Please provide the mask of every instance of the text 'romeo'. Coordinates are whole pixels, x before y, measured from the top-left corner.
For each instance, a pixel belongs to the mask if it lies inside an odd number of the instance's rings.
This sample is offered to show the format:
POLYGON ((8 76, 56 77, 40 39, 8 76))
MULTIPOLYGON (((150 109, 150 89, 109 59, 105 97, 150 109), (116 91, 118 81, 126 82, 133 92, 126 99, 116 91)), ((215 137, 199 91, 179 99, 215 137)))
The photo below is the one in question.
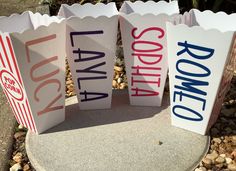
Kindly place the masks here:
POLYGON ((202 121, 204 117, 204 112, 206 109, 207 102, 206 98, 209 92, 205 91, 209 86, 209 78, 211 74, 210 68, 204 65, 204 61, 212 57, 214 53, 214 49, 197 45, 185 41, 183 42, 178 42, 177 44, 180 50, 177 54, 178 59, 176 63, 176 67, 175 82, 174 87, 172 113, 179 118, 188 120, 193 121, 202 121))

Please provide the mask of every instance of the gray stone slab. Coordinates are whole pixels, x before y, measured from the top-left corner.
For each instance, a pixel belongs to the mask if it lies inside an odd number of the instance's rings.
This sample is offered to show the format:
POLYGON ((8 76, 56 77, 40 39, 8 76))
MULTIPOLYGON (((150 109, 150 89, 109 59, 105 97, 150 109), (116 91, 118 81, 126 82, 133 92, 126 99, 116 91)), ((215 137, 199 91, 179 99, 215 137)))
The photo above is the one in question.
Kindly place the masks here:
POLYGON ((195 168, 207 151, 209 144, 209 137, 200 135, 181 129, 171 126, 170 122, 169 99, 166 93, 162 108, 154 107, 140 107, 130 106, 128 100, 128 96, 126 91, 114 91, 113 96, 112 109, 106 110, 79 111, 77 101, 75 97, 67 99, 66 104, 67 104, 66 111, 68 116, 65 122, 49 130, 43 134, 38 135, 28 132, 26 139, 26 148, 28 156, 33 166, 36 170, 43 171, 63 171, 67 170, 74 171, 82 170, 101 171, 132 171, 136 170, 149 171, 188 171, 195 168), (160 140, 163 144, 160 145, 160 140))
POLYGON ((1 89, 0 87, 0 171, 4 171, 8 170, 9 166, 9 161, 11 154, 13 140, 14 128, 16 124, 16 121, 13 114, 11 109, 10 108, 6 98, 1 89))

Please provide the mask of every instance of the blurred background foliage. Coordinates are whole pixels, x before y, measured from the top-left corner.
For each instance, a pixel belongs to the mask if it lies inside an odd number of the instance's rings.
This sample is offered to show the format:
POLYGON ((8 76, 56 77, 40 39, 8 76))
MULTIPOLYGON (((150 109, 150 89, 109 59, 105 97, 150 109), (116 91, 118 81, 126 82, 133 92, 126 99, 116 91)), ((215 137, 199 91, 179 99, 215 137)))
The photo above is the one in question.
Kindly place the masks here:
MULTIPOLYGON (((229 14, 234 13, 236 12, 236 0, 178 0, 179 5, 180 9, 180 12, 183 13, 186 11, 188 11, 193 8, 196 8, 202 11, 205 10, 211 10, 215 12, 222 11, 224 11, 229 14)), ((85 3, 103 3, 116 2, 118 8, 120 8, 121 5, 123 1, 121 0, 114 1, 110 0, 40 0, 40 4, 49 4, 50 8, 50 11, 52 15, 56 15, 61 4, 71 4, 69 5, 76 3, 84 4, 85 3)), ((136 0, 130 0, 133 2, 136 0)), ((144 0, 145 3, 148 0, 144 0)), ((156 2, 159 0, 153 0, 156 2)), ((167 1, 169 0, 165 0, 167 1)))
POLYGON ((224 11, 229 14, 232 13, 236 12, 236 1, 234 0, 179 0, 179 4, 181 11, 182 12, 190 10, 192 8, 196 8, 202 11, 205 10, 211 10, 215 12, 222 11, 224 11))
MULTIPOLYGON (((202 11, 205 10, 211 10, 215 12, 222 11, 223 11, 229 14, 231 13, 235 13, 236 11, 236 0, 178 0, 179 5, 180 9, 180 12, 183 13, 186 11, 188 11, 193 8, 196 8, 202 11)), ((116 2, 118 8, 120 8, 121 5, 123 1, 121 0, 111 1, 113 0, 40 0, 39 4, 49 4, 50 8, 50 11, 52 15, 56 15, 59 9, 60 5, 64 3, 69 4, 78 3, 82 4, 87 3, 103 3, 116 2)), ((136 0, 130 0, 133 2, 136 0)), ((148 0, 144 0, 145 3, 148 0)), ((153 0, 156 2, 159 0, 153 0)), ((167 1, 169 0, 165 0, 167 1)))

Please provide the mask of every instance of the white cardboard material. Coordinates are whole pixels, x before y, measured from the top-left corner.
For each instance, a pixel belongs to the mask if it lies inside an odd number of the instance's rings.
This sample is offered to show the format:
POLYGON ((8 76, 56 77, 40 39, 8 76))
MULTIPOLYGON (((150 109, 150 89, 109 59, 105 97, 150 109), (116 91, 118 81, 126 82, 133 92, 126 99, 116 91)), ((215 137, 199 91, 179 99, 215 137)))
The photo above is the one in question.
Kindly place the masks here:
POLYGON ((66 40, 68 61, 71 69, 72 76, 74 81, 80 108, 81 110, 98 109, 105 109, 111 107, 112 93, 112 87, 113 71, 116 47, 118 20, 118 12, 114 3, 108 3, 107 5, 100 3, 94 5, 88 3, 84 5, 75 4, 71 6, 66 5, 62 5, 58 15, 67 18, 66 40))
POLYGON ((65 117, 65 49, 65 22, 57 17, 50 17, 47 15, 42 15, 38 13, 34 14, 31 12, 26 12, 20 15, 14 14, 9 17, 0 17, 0 28, 1 32, 0 39, 0 82, 17 120, 19 124, 22 124, 30 130, 36 133, 41 133, 50 128, 64 121, 65 117))
POLYGON ((228 90, 232 78, 236 60, 235 55, 235 48, 236 14, 228 15, 222 12, 218 13, 215 13, 208 11, 201 12, 195 9, 174 19, 173 23, 167 23, 168 60, 169 64, 170 95, 172 123, 175 126, 182 128, 201 134, 206 134, 209 129, 216 120, 219 114, 224 97, 228 90))
POLYGON ((166 21, 170 21, 171 15, 179 14, 178 4, 176 0, 169 3, 162 1, 157 2, 151 1, 145 2, 139 1, 133 2, 125 1, 120 10, 120 26, 123 45, 127 78, 128 78, 128 84, 130 104, 132 105, 149 106, 161 106, 162 99, 167 75, 168 65, 167 60, 166 25, 166 21))

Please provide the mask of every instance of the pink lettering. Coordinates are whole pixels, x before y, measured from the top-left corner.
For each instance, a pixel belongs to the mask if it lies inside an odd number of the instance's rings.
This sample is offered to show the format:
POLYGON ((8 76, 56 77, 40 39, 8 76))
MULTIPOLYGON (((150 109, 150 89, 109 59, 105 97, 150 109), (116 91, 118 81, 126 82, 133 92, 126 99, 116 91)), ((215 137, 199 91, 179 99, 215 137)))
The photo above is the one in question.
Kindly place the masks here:
MULTIPOLYGON (((138 28, 134 28, 131 33, 132 37, 136 40, 131 44, 131 48, 133 51, 132 56, 142 63, 140 65, 132 66, 131 75, 133 76, 131 77, 132 95, 130 96, 158 96, 159 94, 157 90, 161 83, 161 76, 160 71, 163 69, 159 65, 161 62, 163 58, 163 54, 160 52, 163 50, 163 46, 159 41, 158 43, 158 39, 162 39, 164 37, 165 33, 163 29, 158 27, 151 27, 141 31, 141 32, 137 34, 137 32, 138 28), (157 35, 157 40, 156 41, 150 40, 140 40, 145 35, 147 36, 149 34, 153 35, 155 32, 157 35), (156 86, 156 90, 146 88, 146 89, 141 88, 139 87, 144 84, 151 84, 156 86)), ((145 86, 148 87, 150 86, 145 86)))
MULTIPOLYGON (((53 112, 53 111, 62 109, 65 107, 62 105, 56 105, 57 102, 63 97, 61 91, 61 83, 58 79, 52 78, 55 77, 60 71, 60 69, 54 65, 52 65, 52 62, 54 62, 58 60, 58 56, 54 56, 49 58, 44 59, 37 63, 33 64, 33 65, 30 70, 30 76, 31 80, 37 84, 38 84, 35 90, 34 91, 34 100, 37 102, 41 102, 40 97, 39 99, 38 94, 43 94, 49 92, 45 92, 43 88, 47 87, 49 85, 55 84, 57 87, 57 93, 51 93, 49 99, 52 98, 52 100, 44 99, 42 99, 48 101, 48 104, 44 104, 46 105, 36 113, 39 115, 39 116, 46 113, 53 112), (47 65, 50 66, 50 70, 52 67, 52 71, 47 71, 46 67, 47 65), (40 71, 44 71, 44 73, 45 74, 37 74, 39 73, 43 73, 40 71), (45 73, 46 70, 47 72, 45 73)), ((33 63, 33 60, 31 60, 30 51, 29 47, 32 46, 39 46, 43 43, 45 43, 52 40, 56 38, 55 34, 33 40, 26 42, 26 51, 27 59, 28 63, 33 63)))
POLYGON ((133 96, 158 96, 159 94, 159 92, 157 92, 150 90, 143 89, 137 88, 133 88, 130 90, 134 91, 134 94, 130 95, 133 96))

